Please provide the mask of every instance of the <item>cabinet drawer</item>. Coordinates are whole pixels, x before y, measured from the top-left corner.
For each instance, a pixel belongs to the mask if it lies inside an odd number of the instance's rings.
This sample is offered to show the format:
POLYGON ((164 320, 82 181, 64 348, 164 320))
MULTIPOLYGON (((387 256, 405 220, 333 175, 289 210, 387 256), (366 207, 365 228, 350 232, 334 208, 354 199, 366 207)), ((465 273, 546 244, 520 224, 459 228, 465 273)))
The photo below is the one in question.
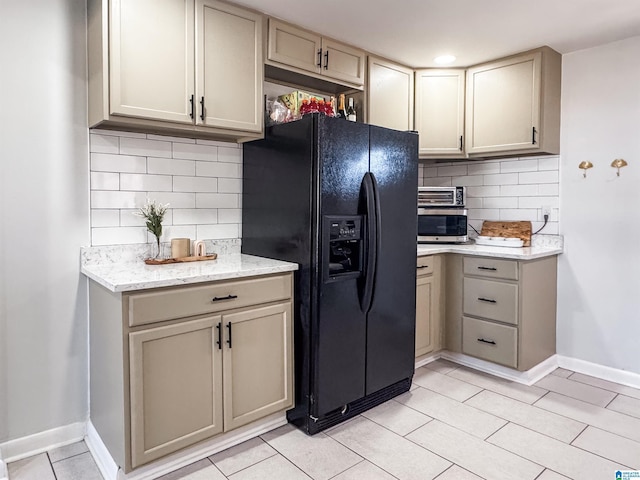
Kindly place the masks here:
POLYGON ((508 260, 488 258, 468 257, 464 257, 463 263, 464 273, 466 275, 473 275, 494 278, 499 278, 513 280, 518 280, 518 262, 513 260, 508 260))
POLYGON ((462 347, 463 353, 497 363, 512 367, 517 368, 517 328, 466 317, 463 317, 463 334, 462 347))
POLYGON ((417 258, 417 276, 421 276, 431 274, 434 272, 434 256, 423 256, 417 258))
POLYGON ((463 306, 465 314, 482 317, 512 324, 518 324, 518 285, 504 282, 489 280, 465 277, 464 281, 463 306))
POLYGON ((201 286, 182 287, 169 290, 156 290, 145 293, 132 294, 129 298, 129 325, 133 326, 221 311, 257 304, 287 299, 291 298, 291 274, 267 277, 260 277, 243 280, 214 283, 201 286))

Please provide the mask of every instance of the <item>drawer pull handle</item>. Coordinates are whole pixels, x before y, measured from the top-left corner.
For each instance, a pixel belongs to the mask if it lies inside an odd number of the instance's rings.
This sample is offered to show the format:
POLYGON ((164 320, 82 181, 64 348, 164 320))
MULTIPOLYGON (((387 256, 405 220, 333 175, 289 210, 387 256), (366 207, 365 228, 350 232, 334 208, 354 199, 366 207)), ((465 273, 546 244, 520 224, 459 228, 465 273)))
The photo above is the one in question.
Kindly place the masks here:
POLYGON ((478 338, 477 341, 480 342, 489 344, 494 345, 496 345, 496 342, 492 340, 486 340, 483 338, 478 338))
POLYGON ((222 301, 225 300, 229 300, 238 298, 238 296, 236 295, 231 295, 230 293, 230 295, 223 297, 214 297, 212 300, 212 302, 222 301))
POLYGON ((417 266, 417 270, 418 269, 428 268, 428 265, 425 265, 421 266, 417 266))
POLYGON ((216 343, 219 349, 221 350, 222 348, 222 325, 220 321, 216 326, 218 339, 217 339, 216 343))
POLYGON ((492 299, 482 298, 484 297, 478 297, 478 300, 484 302, 495 304, 497 303, 497 301, 492 299))
POLYGON ((497 268, 493 267, 489 267, 479 266, 480 267, 476 267, 480 270, 493 271, 497 271, 497 268))
POLYGON ((229 322, 227 323, 228 333, 228 338, 227 343, 229 346, 229 348, 232 348, 232 326, 231 322, 229 322))

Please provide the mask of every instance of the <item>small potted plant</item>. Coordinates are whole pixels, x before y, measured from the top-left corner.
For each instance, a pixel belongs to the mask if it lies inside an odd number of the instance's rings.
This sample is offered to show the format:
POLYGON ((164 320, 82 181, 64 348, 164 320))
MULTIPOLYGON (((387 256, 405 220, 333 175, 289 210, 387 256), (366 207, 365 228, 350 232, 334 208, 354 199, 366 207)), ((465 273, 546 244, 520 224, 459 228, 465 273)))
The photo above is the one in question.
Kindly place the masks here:
POLYGON ((146 221, 146 226, 148 230, 155 235, 157 248, 154 258, 158 259, 160 256, 160 238, 162 234, 162 222, 165 214, 170 204, 158 204, 154 201, 147 200, 145 205, 136 212, 133 212, 138 216, 143 217, 146 221))

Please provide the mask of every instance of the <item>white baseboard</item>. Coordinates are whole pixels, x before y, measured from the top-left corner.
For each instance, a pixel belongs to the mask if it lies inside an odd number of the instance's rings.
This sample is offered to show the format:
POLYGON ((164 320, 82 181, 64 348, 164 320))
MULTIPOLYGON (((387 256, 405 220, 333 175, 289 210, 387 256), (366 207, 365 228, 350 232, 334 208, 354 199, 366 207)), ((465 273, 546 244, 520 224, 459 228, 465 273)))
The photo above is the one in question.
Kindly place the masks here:
POLYGON ((283 412, 271 415, 251 424, 232 431, 178 452, 167 456, 150 464, 138 468, 128 474, 124 474, 123 470, 117 466, 92 424, 89 422, 87 430, 87 444, 105 480, 152 480, 226 449, 236 445, 288 423, 283 412))
POLYGON ((0 448, 0 480, 7 480, 8 478, 8 474, 5 462, 4 463, 2 451, 0 448))
POLYGON ((526 385, 532 385, 554 370, 558 367, 558 362, 557 355, 552 356, 527 371, 522 372, 517 370, 499 365, 460 353, 445 351, 439 352, 440 357, 451 361, 495 376, 526 385))
POLYGON ((640 389, 640 374, 597 364, 579 359, 558 355, 558 366, 576 372, 635 388, 640 389))
POLYGON ((3 443, 0 446, 5 464, 35 455, 59 447, 80 441, 84 438, 86 429, 86 422, 78 422, 73 424, 56 428, 3 443))
POLYGON ((113 479, 117 478, 118 470, 118 466, 112 458, 103 442, 92 423, 90 419, 87 423, 85 442, 104 479, 113 479))
POLYGON ((415 367, 416 369, 423 366, 428 364, 440 358, 441 358, 441 352, 437 352, 432 354, 428 354, 418 357, 417 358, 415 362, 415 367))

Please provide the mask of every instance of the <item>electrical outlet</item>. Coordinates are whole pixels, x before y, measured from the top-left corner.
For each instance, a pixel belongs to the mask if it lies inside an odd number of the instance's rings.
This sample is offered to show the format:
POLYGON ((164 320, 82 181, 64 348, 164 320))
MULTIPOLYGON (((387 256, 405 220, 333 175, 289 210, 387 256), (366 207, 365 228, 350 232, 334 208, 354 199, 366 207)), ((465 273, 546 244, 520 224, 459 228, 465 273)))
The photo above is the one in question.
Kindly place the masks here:
POLYGON ((542 206, 542 213, 543 219, 545 215, 548 216, 549 219, 551 215, 551 206, 545 205, 547 206, 542 206))

